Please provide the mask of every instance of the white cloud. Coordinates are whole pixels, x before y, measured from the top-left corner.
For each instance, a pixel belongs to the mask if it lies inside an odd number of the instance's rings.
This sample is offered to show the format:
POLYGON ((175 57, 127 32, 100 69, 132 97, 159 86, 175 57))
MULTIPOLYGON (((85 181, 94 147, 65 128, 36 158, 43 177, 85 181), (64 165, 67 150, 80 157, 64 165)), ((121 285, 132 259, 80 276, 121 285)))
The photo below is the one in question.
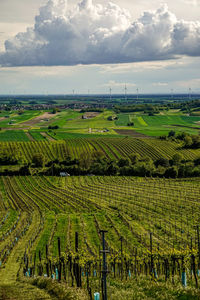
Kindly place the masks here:
MULTIPOLYGON (((0 69, 0 75, 6 74, 17 74, 24 73, 26 77, 30 77, 30 78, 34 77, 38 78, 39 77, 45 77, 43 78, 58 76, 58 77, 67 76, 72 76, 77 70, 75 70, 75 68, 77 69, 77 67, 72 66, 68 67, 65 66, 49 67, 44 66, 40 67, 36 66, 34 67, 30 66, 32 67, 15 67, 11 68, 3 67, 0 69)), ((78 66, 78 69, 79 73, 83 67, 84 66, 78 66)))
POLYGON ((112 88, 114 87, 121 88, 125 90, 125 86, 128 90, 129 87, 135 87, 136 85, 135 83, 127 82, 116 82, 115 80, 111 80, 107 83, 103 84, 104 87, 112 87, 112 88))
POLYGON ((195 89, 198 88, 199 90, 200 84, 200 78, 194 78, 186 81, 185 80, 177 81, 175 82, 177 86, 183 87, 187 89, 187 88, 191 88, 191 87, 195 89))
POLYGON ((179 59, 174 59, 172 60, 153 61, 147 62, 139 62, 131 63, 103 65, 101 67, 100 72, 106 74, 106 73, 115 74, 121 74, 129 72, 132 73, 144 72, 146 70, 162 70, 166 69, 170 67, 177 67, 182 65, 186 65, 188 63, 187 60, 179 59))
POLYGON ((161 87, 164 86, 168 86, 168 83, 164 82, 156 82, 151 85, 161 87))
POLYGON ((100 4, 93 4, 92 0, 83 0, 72 8, 67 6, 67 0, 49 0, 45 6, 41 7, 39 15, 35 17, 35 22, 34 27, 29 27, 26 32, 18 33, 14 38, 10 39, 5 42, 5 52, 1 52, 0 57, 0 64, 3 66, 38 66, 92 64, 111 64, 148 61, 167 60, 183 55, 190 56, 200 56, 200 22, 177 20, 176 16, 168 10, 167 5, 163 5, 156 11, 148 11, 143 13, 143 15, 134 22, 132 22, 130 13, 126 10, 111 2, 109 2, 104 6, 100 4))

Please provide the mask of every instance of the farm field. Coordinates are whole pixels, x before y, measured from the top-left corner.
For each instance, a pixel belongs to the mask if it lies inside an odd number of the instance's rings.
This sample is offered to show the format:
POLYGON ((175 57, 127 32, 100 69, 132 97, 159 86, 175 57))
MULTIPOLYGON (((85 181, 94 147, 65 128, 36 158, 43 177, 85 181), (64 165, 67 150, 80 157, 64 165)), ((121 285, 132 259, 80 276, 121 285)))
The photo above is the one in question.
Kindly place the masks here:
MULTIPOLYGON (((0 231, 0 277, 4 278, 0 285, 0 291, 8 289, 8 281, 14 285, 10 288, 18 290, 14 283, 26 273, 26 279, 34 275, 46 276, 48 271, 56 279, 60 260, 62 265, 61 279, 68 282, 69 287, 76 273, 70 273, 70 258, 73 265, 77 250, 81 269, 82 287, 87 290, 88 281, 92 292, 101 291, 98 279, 100 275, 100 264, 99 247, 101 247, 101 240, 100 229, 107 230, 106 237, 106 248, 110 250, 107 256, 109 272, 108 277, 108 299, 114 299, 114 295, 120 299, 131 299, 133 287, 139 299, 152 299, 145 288, 147 284, 149 290, 156 299, 174 299, 186 295, 198 298, 198 292, 195 288, 195 278, 190 275, 190 270, 192 254, 195 258, 195 264, 198 264, 198 233, 196 227, 199 223, 200 214, 199 199, 200 189, 199 178, 179 180, 149 178, 100 176, 88 177, 33 177, 29 176, 11 177, 6 176, 0 179, 0 187, 1 203, 0 220, 1 224, 0 231), (181 274, 179 277, 178 265, 181 260, 184 256, 184 265, 180 265, 180 275, 186 267, 189 287, 185 289, 181 287, 181 274), (157 271, 157 284, 152 283, 151 272, 148 266, 151 259, 157 271), (166 291, 161 298, 156 295, 160 288, 166 291), (174 278, 170 275, 173 269, 173 257, 175 257, 175 263, 174 278), (78 251, 76 247, 75 236, 76 231, 78 235, 78 251), (165 277, 165 268, 170 272, 169 276, 165 277), (51 269, 47 269, 47 264, 51 263, 51 269), (150 240, 150 233, 152 233, 152 244, 150 240), (165 265, 167 257, 169 266, 165 265), (58 245, 58 238, 60 242, 60 249, 58 245)), ((52 299, 44 287, 43 291, 46 299, 52 299)), ((31 285, 32 279, 28 279, 26 283, 31 285)))
POLYGON ((45 140, 44 136, 38 131, 37 131, 32 130, 28 131, 31 136, 32 136, 33 140, 38 141, 40 141, 45 140))
POLYGON ((20 130, 6 130, 8 131, 4 131, 0 132, 0 141, 6 141, 4 142, 10 141, 14 141, 18 142, 25 141, 25 142, 29 141, 29 139, 25 133, 24 131, 20 130))
POLYGON ((5 136, 5 142, 0 142, 1 152, 9 155, 13 158, 20 161, 23 164, 30 163, 34 154, 39 152, 43 154, 46 163, 57 159, 63 161, 69 156, 73 159, 75 158, 79 159, 84 155, 87 157, 92 157, 92 155, 99 151, 106 157, 114 160, 122 158, 129 158, 134 154, 138 153, 142 158, 147 157, 155 160, 162 157, 164 158, 171 159, 174 154, 179 153, 186 159, 192 160, 197 159, 200 155, 200 149, 180 149, 180 143, 169 141, 165 141, 153 138, 143 138, 121 137, 116 135, 116 137, 108 137, 84 138, 82 134, 80 138, 72 136, 64 140, 51 141, 47 140, 48 138, 41 137, 37 135, 37 139, 41 138, 41 140, 32 142, 33 141, 23 142, 29 138, 24 134, 22 136, 20 131, 18 137, 17 132, 8 131, 13 136, 13 140, 21 140, 21 142, 7 142, 5 136))
POLYGON ((20 111, 19 113, 14 111, 3 113, 0 114, 0 127, 2 128, 6 127, 7 128, 23 127, 26 123, 29 119, 29 121, 38 117, 38 116, 43 113, 40 111, 28 110, 21 113, 20 111))
POLYGON ((132 122, 135 124, 131 127, 136 131, 149 136, 154 136, 167 135, 170 130, 178 131, 183 131, 187 132, 191 134, 197 134, 200 129, 200 122, 199 124, 200 118, 197 116, 192 116, 180 115, 180 113, 176 115, 172 114, 148 116, 147 115, 131 114, 127 114, 123 113, 118 115, 119 119, 114 123, 118 126, 127 126, 128 122, 132 122))
POLYGON ((111 110, 107 110, 97 113, 81 113, 76 110, 68 109, 59 111, 53 114, 49 111, 26 111, 19 115, 15 112, 2 113, 0 117, 0 128, 3 130, 0 133, 0 141, 4 139, 3 135, 4 133, 7 137, 6 141, 12 141, 12 137, 9 138, 9 133, 7 133, 6 129, 21 130, 28 130, 34 132, 31 139, 36 140, 42 140, 43 138, 35 132, 47 132, 55 139, 66 139, 72 135, 77 136, 84 135, 85 137, 92 136, 101 136, 126 135, 126 131, 125 133, 120 133, 120 130, 130 130, 130 134, 127 134, 133 136, 139 134, 154 137, 168 134, 172 129, 176 132, 186 132, 192 134, 198 134, 200 127, 200 120, 199 116, 190 116, 182 114, 178 111, 174 112, 175 111, 162 112, 162 114, 151 116, 145 114, 135 113, 123 113, 117 114, 111 110), (108 120, 112 115, 118 118, 117 120, 108 120), (57 127, 57 130, 47 129, 50 127, 57 127), (128 124, 134 124, 129 127, 128 124))
POLYGON ((45 121, 41 124, 37 124, 38 126, 43 127, 47 127, 50 125, 54 126, 58 126, 61 128, 68 128, 67 124, 68 124, 69 121, 76 120, 82 116, 79 112, 71 110, 66 110, 58 112, 56 114, 51 116, 51 118, 47 121, 45 121))

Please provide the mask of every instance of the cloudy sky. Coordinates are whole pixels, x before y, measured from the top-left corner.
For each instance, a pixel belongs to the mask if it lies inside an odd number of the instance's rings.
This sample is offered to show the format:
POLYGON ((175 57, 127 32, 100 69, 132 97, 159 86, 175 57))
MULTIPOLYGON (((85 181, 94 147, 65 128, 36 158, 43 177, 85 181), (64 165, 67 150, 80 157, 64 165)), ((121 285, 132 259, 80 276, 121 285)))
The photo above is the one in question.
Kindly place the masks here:
POLYGON ((78 1, 66 0, 0 0, 0 94, 62 93, 71 94, 73 89, 78 93, 103 93, 107 93, 111 86, 113 93, 122 93, 126 83, 129 93, 136 93, 137 88, 142 93, 169 93, 172 89, 176 92, 187 92, 190 87, 194 93, 200 91, 200 0, 169 0, 164 2, 157 0, 114 0, 110 2, 103 0, 82 0, 78 1))

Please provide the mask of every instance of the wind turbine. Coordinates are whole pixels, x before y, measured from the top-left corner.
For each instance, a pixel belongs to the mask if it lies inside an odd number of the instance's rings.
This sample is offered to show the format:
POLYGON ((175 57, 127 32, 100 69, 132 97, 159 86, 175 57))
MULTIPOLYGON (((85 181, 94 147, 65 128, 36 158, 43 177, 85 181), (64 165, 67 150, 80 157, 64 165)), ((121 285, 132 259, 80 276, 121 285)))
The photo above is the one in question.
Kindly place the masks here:
POLYGON ((110 86, 109 90, 110 94, 110 100, 111 102, 112 94, 112 88, 110 86))
POLYGON ((189 96, 188 94, 189 98, 190 100, 191 98, 192 90, 193 89, 189 88, 189 96))
POLYGON ((125 91, 125 100, 127 100, 127 87, 125 83, 124 93, 125 91))
POLYGON ((137 101, 139 97, 139 89, 137 87, 136 92, 137 90, 137 101))
POLYGON ((174 96, 174 91, 175 90, 171 89, 171 96, 172 100, 174 96))

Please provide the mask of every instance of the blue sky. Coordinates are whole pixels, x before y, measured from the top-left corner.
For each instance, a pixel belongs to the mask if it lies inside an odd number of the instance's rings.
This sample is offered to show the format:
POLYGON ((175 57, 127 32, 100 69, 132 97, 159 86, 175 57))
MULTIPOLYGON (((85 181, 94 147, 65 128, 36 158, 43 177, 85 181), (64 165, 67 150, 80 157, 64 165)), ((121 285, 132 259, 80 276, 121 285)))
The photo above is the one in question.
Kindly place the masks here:
POLYGON ((176 92, 188 92, 189 87, 194 92, 200 92, 200 22, 199 18, 200 0, 189 0, 165 1, 164 4, 156 0, 150 1, 144 0, 128 1, 114 0, 114 2, 85 0, 79 2, 60 0, 43 1, 39 0, 8 0, 0 0, 0 78, 1 82, 0 89, 0 94, 11 94, 52 93, 71 94, 73 89, 77 94, 86 93, 108 93, 110 86, 114 93, 122 93, 126 83, 129 93, 136 93, 137 87, 141 93, 168 93, 172 89, 176 92))

